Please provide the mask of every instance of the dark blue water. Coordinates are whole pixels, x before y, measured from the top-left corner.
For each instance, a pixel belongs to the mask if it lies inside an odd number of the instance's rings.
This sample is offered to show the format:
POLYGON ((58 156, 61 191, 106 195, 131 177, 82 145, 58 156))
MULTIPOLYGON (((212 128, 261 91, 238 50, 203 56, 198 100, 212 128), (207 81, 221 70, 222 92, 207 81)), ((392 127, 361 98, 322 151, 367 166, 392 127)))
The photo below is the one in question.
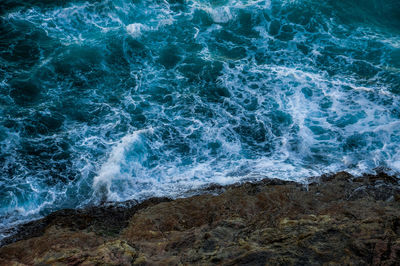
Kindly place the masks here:
POLYGON ((211 183, 225 184, 247 179, 257 179, 267 176, 300 181, 309 176, 344 170, 357 174, 373 171, 378 167, 400 172, 400 2, 396 0, 269 0, 265 1, 225 0, 173 0, 31 1, 3 0, 0 5, 0 228, 4 229, 22 221, 36 218, 61 208, 76 208, 106 200, 117 201, 155 196, 179 196, 183 191, 211 183))

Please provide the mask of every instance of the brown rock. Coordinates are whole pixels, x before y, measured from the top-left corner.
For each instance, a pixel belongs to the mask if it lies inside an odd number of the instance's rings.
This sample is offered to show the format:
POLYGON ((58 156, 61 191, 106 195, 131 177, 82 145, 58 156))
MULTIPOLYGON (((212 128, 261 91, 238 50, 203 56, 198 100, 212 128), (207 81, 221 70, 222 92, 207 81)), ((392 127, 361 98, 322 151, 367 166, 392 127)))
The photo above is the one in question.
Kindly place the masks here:
POLYGON ((224 187, 212 186, 206 194, 170 201, 166 199, 153 199, 138 205, 98 207, 79 211, 70 211, 67 218, 64 211, 58 212, 38 222, 34 222, 20 231, 23 240, 10 243, 21 238, 15 237, 0 249, 0 265, 18 264, 85 265, 186 265, 193 264, 208 265, 212 264, 235 265, 400 265, 400 209, 398 180, 383 173, 356 178, 344 172, 333 175, 314 178, 308 186, 278 180, 268 179, 255 183, 240 184, 224 187))

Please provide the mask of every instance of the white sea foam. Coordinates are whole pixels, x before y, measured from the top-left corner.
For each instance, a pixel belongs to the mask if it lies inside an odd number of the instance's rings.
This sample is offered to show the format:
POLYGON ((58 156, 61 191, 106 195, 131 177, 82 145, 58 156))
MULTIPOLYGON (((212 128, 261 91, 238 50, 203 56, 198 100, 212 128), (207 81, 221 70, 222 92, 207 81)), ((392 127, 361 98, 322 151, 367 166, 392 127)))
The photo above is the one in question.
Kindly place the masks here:
POLYGON ((233 16, 229 7, 225 6, 224 7, 210 8, 206 8, 206 11, 210 14, 212 18, 215 23, 226 23, 233 19, 233 16))
POLYGON ((125 27, 130 35, 134 38, 138 38, 142 35, 142 31, 145 31, 149 28, 144 25, 140 23, 132 23, 125 27))
MULTIPOLYGON (((133 144, 140 141, 140 135, 146 132, 151 132, 151 129, 146 129, 142 130, 138 130, 133 133, 123 137, 112 149, 109 156, 107 160, 101 167, 99 171, 97 176, 93 179, 93 186, 96 193, 105 194, 100 197, 105 197, 109 200, 118 200, 118 195, 112 194, 110 190, 113 180, 123 177, 122 169, 123 165, 130 164, 131 167, 134 163, 134 161, 127 161, 127 152, 131 149, 133 144)), ((131 175, 127 178, 133 178, 131 175)))

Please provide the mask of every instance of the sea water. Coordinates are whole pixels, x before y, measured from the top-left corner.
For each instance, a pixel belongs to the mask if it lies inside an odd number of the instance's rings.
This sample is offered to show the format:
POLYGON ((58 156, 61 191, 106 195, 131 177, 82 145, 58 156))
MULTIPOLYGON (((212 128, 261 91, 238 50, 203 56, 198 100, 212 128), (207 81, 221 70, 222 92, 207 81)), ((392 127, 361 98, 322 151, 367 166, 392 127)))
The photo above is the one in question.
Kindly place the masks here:
POLYGON ((0 8, 0 230, 4 236, 7 229, 23 221, 34 219, 62 208, 78 208, 107 201, 141 200, 156 196, 178 197, 185 191, 213 183, 226 184, 269 177, 303 182, 307 177, 345 170, 354 174, 373 173, 378 168, 397 174, 400 170, 400 3, 396 0, 106 0, 93 1, 1 0, 0 8))

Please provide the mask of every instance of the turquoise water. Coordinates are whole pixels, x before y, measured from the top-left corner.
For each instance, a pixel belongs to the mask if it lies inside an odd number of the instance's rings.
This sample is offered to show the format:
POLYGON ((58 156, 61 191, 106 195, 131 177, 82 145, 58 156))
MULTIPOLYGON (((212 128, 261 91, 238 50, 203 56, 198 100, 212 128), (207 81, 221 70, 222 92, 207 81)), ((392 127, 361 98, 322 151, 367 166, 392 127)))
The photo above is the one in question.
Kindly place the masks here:
POLYGON ((211 183, 227 184, 243 180, 271 177, 301 181, 310 176, 343 170, 358 174, 381 168, 395 173, 400 171, 400 2, 393 0, 273 0, 269 1, 221 0, 210 1, 174 0, 30 1, 2 0, 0 11, 0 230, 23 221, 33 219, 61 208, 77 208, 106 201, 140 200, 153 196, 178 196, 184 191, 211 183))

